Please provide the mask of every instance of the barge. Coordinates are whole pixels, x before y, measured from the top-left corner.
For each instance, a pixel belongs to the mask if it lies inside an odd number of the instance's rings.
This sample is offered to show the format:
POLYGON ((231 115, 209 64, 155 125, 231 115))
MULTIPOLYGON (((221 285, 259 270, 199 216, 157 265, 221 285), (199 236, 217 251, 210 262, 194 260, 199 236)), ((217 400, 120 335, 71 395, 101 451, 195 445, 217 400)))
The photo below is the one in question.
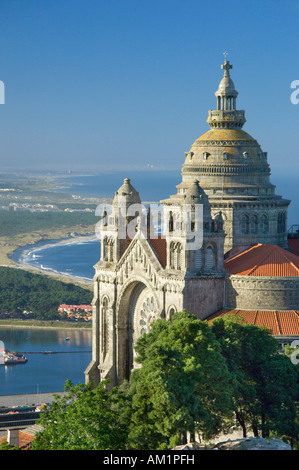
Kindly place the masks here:
POLYGON ((27 362, 29 360, 22 354, 21 354, 14 352, 9 351, 5 349, 1 351, 0 352, 0 365, 10 365, 23 364, 27 362))

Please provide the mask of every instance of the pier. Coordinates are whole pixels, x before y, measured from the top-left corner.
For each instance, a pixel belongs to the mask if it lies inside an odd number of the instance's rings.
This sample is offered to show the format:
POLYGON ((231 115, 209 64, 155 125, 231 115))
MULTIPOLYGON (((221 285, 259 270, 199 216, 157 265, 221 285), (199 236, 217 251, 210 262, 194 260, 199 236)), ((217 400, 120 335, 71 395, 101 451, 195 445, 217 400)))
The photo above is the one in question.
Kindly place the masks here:
POLYGON ((85 351, 79 350, 81 351, 27 351, 21 352, 19 353, 24 355, 33 354, 63 354, 68 353, 66 354, 75 353, 90 353, 93 351, 89 350, 83 350, 85 351))

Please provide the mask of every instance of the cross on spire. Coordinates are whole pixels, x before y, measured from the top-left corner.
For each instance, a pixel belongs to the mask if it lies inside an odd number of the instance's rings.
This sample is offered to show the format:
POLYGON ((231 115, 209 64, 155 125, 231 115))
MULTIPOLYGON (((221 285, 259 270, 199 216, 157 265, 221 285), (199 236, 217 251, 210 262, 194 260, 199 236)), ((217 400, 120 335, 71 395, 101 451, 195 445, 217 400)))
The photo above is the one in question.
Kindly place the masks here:
POLYGON ((229 53, 225 52, 223 54, 225 58, 224 64, 220 66, 222 67, 221 68, 225 70, 226 72, 230 72, 228 71, 234 67, 229 63, 230 62, 226 60, 226 58, 228 54, 229 53))

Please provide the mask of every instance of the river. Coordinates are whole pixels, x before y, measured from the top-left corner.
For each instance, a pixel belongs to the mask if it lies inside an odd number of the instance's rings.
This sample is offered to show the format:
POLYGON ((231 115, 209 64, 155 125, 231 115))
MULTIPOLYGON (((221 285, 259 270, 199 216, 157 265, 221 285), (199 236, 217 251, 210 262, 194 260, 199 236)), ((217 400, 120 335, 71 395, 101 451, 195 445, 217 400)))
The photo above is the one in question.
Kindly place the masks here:
POLYGON ((72 328, 68 329, 40 328, 18 328, 0 327, 0 342, 4 343, 4 348, 12 351, 25 352, 28 362, 24 364, 14 365, 0 365, 0 395, 24 394, 63 391, 65 383, 67 379, 71 380, 73 384, 85 383, 84 371, 91 360, 91 354, 92 334, 91 330, 72 328), (57 351, 53 354, 42 354, 41 351, 57 351), (32 352, 39 352, 39 354, 32 354, 32 352))

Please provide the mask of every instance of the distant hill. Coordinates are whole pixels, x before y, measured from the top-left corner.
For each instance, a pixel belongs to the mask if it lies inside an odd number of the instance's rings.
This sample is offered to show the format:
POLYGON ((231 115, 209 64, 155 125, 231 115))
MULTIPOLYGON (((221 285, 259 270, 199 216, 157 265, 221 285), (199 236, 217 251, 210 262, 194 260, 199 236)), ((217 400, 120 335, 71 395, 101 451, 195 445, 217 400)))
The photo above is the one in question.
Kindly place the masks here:
POLYGON ((19 234, 43 230, 45 231, 61 227, 73 227, 79 225, 95 225, 97 220, 94 213, 75 212, 42 212, 0 211, 0 237, 5 236, 12 237, 19 234))
POLYGON ((32 312, 25 314, 25 318, 33 318, 46 320, 58 318, 57 311, 58 306, 62 303, 71 304, 90 304, 93 296, 91 291, 70 283, 65 283, 48 277, 43 275, 32 273, 20 269, 5 267, 0 267, 0 312, 2 318, 6 318, 8 314, 19 317, 24 317, 23 311, 32 312))

